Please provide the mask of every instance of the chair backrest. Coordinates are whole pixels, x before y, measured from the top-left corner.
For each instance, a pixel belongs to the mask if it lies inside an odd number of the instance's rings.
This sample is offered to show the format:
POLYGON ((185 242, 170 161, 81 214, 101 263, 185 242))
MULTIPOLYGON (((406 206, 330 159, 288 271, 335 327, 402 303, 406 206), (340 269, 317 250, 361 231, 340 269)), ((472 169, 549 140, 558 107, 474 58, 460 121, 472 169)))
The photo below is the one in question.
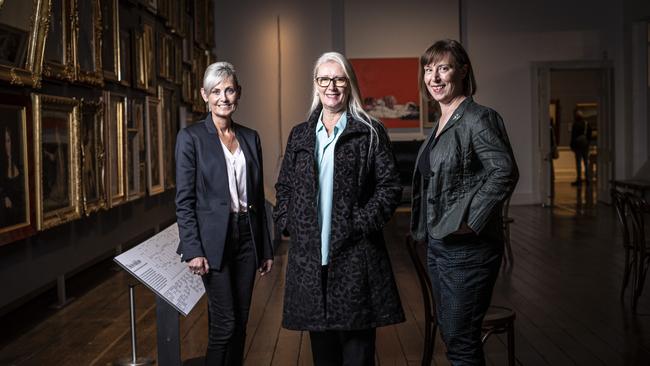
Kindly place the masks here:
POLYGON ((625 195, 629 205, 633 231, 632 238, 632 244, 635 250, 645 255, 646 247, 646 241, 644 215, 650 211, 649 207, 645 199, 629 193, 625 195))
POLYGON ((416 271, 422 294, 424 306, 425 322, 425 332, 424 347, 422 365, 430 366, 433 356, 434 344, 437 327, 437 323, 435 305, 435 300, 433 296, 431 284, 426 265, 426 243, 416 241, 408 234, 406 240, 407 249, 416 271))
POLYGON ((626 194, 621 192, 615 188, 611 188, 611 194, 612 198, 617 215, 618 220, 621 225, 621 228, 623 236, 622 242, 624 247, 627 248, 631 246, 631 240, 629 228, 629 221, 628 221, 630 214, 628 207, 629 205, 626 194))

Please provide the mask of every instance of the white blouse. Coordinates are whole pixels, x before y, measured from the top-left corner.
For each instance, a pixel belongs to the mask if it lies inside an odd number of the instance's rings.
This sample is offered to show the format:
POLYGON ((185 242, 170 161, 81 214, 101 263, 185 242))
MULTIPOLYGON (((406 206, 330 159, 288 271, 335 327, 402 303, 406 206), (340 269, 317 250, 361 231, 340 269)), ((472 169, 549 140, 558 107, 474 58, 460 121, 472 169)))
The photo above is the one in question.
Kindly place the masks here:
POLYGON ((240 146, 238 146, 235 152, 231 153, 229 149, 221 142, 226 162, 231 200, 231 212, 245 212, 247 208, 246 169, 246 160, 240 146))

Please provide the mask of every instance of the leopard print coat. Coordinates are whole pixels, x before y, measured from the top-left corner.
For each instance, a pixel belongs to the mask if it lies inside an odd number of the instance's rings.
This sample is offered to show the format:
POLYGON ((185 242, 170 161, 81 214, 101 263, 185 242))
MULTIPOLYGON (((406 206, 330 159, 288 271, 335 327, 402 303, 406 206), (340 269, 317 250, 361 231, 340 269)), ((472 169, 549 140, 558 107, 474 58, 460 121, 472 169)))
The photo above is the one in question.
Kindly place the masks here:
POLYGON ((286 235, 290 235, 283 314, 283 326, 288 329, 313 331, 366 329, 404 321, 404 315, 385 244, 382 230, 385 223, 390 219, 400 200, 401 187, 389 139, 382 125, 374 123, 378 137, 373 138, 374 147, 369 155, 370 133, 368 127, 348 114, 348 122, 335 147, 335 161, 332 227, 326 297, 323 296, 321 274, 321 245, 317 206, 318 188, 318 176, 315 158, 315 129, 321 110, 316 110, 308 121, 298 125, 291 131, 276 188, 277 196, 274 219, 278 228, 286 235))

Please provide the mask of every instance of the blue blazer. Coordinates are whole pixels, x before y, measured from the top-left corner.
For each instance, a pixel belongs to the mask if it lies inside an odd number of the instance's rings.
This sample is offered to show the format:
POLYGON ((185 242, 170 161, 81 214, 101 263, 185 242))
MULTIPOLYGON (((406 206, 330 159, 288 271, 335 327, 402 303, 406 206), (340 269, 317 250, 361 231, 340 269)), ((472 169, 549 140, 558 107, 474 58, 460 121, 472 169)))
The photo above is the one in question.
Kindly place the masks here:
MULTIPOLYGON (((214 123, 209 113, 205 120, 185 128, 178 133, 175 152, 176 162, 176 212, 180 241, 177 253, 182 255, 182 260, 187 261, 196 257, 206 257, 211 268, 221 269, 230 212, 230 197, 225 156, 214 123)), ((273 254, 266 216, 263 177, 263 167, 261 146, 258 132, 233 122, 236 135, 246 160, 247 196, 252 237, 254 242, 258 263, 265 259, 273 259, 273 254)))

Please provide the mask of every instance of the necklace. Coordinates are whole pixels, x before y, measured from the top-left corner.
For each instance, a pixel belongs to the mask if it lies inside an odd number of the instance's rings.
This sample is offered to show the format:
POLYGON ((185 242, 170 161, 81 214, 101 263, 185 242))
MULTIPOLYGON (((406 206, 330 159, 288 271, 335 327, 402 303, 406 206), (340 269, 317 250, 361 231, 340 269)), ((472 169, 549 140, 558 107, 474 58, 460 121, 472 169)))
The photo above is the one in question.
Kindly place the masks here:
POLYGON ((235 152, 238 146, 238 141, 234 132, 232 129, 227 130, 229 131, 219 132, 218 135, 220 140, 232 154, 235 152))

